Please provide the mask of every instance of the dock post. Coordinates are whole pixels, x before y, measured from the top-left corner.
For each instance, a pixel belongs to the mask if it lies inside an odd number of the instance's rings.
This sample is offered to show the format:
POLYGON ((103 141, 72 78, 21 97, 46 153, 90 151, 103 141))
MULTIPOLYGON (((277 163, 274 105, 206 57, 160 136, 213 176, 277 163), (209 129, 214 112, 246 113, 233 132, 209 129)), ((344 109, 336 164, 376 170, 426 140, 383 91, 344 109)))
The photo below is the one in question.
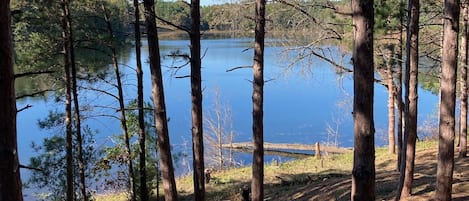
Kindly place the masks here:
POLYGON ((318 160, 321 159, 321 155, 320 146, 319 142, 316 142, 315 146, 316 148, 315 153, 316 157, 318 160))

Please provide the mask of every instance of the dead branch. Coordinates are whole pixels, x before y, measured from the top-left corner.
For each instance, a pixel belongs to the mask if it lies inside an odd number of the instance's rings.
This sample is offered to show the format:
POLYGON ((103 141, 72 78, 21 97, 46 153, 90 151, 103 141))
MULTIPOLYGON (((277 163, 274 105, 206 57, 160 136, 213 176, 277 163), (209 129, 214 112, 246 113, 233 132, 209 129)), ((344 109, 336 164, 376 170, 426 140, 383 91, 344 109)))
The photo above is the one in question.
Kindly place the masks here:
POLYGON ((17 109, 17 113, 21 112, 32 107, 33 106, 28 104, 22 108, 18 110, 17 109))
POLYGON ((313 21, 313 23, 319 26, 323 30, 332 32, 335 36, 330 38, 335 39, 341 40, 342 38, 341 34, 339 33, 335 30, 331 28, 327 27, 313 16, 302 8, 300 5, 291 3, 284 0, 276 0, 280 3, 285 4, 283 5, 289 6, 298 11, 313 21))
POLYGON ((87 87, 79 87, 82 89, 94 91, 102 93, 110 96, 116 99, 117 101, 119 98, 117 96, 105 90, 95 88, 87 87))
POLYGON ((19 168, 27 169, 31 170, 40 171, 44 171, 42 169, 28 166, 20 164, 19 163, 19 168))
POLYGON ((51 92, 55 90, 50 89, 46 89, 46 90, 39 91, 31 94, 27 94, 19 96, 16 97, 16 100, 22 99, 28 97, 35 97, 39 95, 41 95, 47 92, 51 92))
POLYGON ((189 78, 192 76, 188 75, 183 75, 185 76, 177 76, 173 78, 180 79, 185 78, 189 78))
POLYGON ((49 74, 54 73, 57 71, 45 70, 47 71, 42 71, 28 72, 16 74, 14 75, 14 79, 15 79, 28 76, 36 75, 45 74, 49 74))
POLYGON ((332 60, 333 59, 328 58, 325 56, 318 53, 313 50, 312 49, 311 54, 322 59, 327 62, 331 64, 335 67, 339 69, 349 73, 353 72, 353 70, 346 68, 346 67, 339 64, 332 60))
POLYGON ((158 16, 155 16, 157 19, 164 23, 177 29, 185 32, 189 34, 191 34, 191 30, 185 27, 177 25, 173 23, 158 16))
POLYGON ((250 48, 247 48, 241 51, 244 52, 245 52, 251 49, 253 49, 253 47, 248 47, 250 48))
POLYGON ((239 67, 230 68, 232 69, 227 69, 226 72, 230 72, 236 70, 246 68, 254 68, 251 66, 237 66, 239 67))

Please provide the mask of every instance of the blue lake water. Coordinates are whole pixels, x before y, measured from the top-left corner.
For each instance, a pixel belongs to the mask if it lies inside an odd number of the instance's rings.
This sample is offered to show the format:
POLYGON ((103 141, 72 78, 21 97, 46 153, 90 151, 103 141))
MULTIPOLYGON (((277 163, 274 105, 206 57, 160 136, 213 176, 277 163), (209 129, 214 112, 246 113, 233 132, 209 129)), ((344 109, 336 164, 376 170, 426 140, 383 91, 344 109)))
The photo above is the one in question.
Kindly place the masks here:
MULTIPOLYGON (((344 74, 340 79, 331 65, 319 59, 313 59, 311 63, 294 65, 292 70, 285 70, 291 63, 291 59, 286 59, 282 53, 283 49, 272 39, 266 48, 265 78, 270 81, 265 84, 264 123, 264 136, 266 142, 313 144, 317 142, 329 143, 326 129, 328 124, 335 128, 338 120, 339 146, 349 147, 353 146, 353 126, 352 111, 353 85, 352 74, 344 74), (304 71, 305 67, 310 71, 304 71)), ((202 40, 202 48, 206 53, 202 61, 203 96, 204 112, 213 109, 215 88, 219 90, 221 102, 231 107, 235 134, 235 142, 252 141, 252 82, 252 69, 244 68, 229 72, 225 71, 234 67, 253 65, 252 43, 252 39, 220 39, 218 40, 202 40)), ((169 130, 174 150, 184 150, 190 152, 191 145, 190 80, 174 78, 173 72, 169 67, 180 65, 185 61, 176 61, 172 58, 165 56, 176 50, 189 54, 189 40, 163 40, 160 41, 166 98, 167 114, 170 119, 169 130)), ((49 110, 63 110, 63 105, 52 101, 26 100, 18 103, 18 109, 30 103, 33 107, 18 114, 18 131, 20 160, 22 164, 29 164, 29 158, 35 154, 30 146, 32 142, 40 143, 42 139, 48 136, 50 131, 40 130, 37 125, 37 121, 46 117, 49 110)), ((109 135, 120 134, 119 120, 97 116, 97 114, 109 112, 109 109, 97 109, 90 112, 83 112, 90 117, 84 123, 97 131, 97 147, 111 142, 109 135)), ((387 133, 387 92, 384 86, 375 84, 375 114, 376 146, 386 145, 387 133)), ((436 110, 439 97, 419 88, 419 123, 426 121, 436 110)), ((81 91, 79 95, 84 103, 117 107, 118 103, 112 98, 87 91, 81 91)), ((123 69, 126 86, 124 93, 129 100, 136 97, 135 72, 129 68, 123 69)), ((144 62, 145 96, 149 101, 151 93, 148 64, 144 61, 149 57, 146 41, 143 45, 142 56, 144 62)), ((120 62, 135 67, 135 51, 131 50, 130 54, 123 57, 120 62)), ((246 164, 250 163, 250 155, 244 154, 237 158, 246 164)), ((189 67, 178 70, 177 76, 189 75, 189 67)), ((111 91, 115 90, 102 83, 97 83, 95 87, 111 91)), ((27 178, 28 171, 23 170, 23 178, 27 178)), ((266 156, 267 162, 276 156, 266 156)), ((345 62, 346 67, 352 68, 349 62, 345 62)))

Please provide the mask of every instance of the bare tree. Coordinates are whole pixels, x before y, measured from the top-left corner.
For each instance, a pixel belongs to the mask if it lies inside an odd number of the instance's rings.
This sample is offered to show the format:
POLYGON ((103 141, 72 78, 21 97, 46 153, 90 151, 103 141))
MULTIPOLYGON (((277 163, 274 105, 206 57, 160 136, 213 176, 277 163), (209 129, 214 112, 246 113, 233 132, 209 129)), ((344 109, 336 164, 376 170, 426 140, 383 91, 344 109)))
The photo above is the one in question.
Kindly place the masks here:
POLYGON ((2 172, 2 176, 0 178, 0 200, 22 201, 22 186, 20 176, 17 146, 17 141, 16 118, 17 113, 15 93, 13 59, 13 48, 11 23, 10 4, 10 0, 0 1, 0 76, 0 112, 0 142, 0 146, 2 150, 0 154, 0 172, 2 172))
POLYGON ((406 90, 405 95, 405 118, 404 139, 403 143, 404 145, 401 158, 402 162, 400 168, 400 175, 398 189, 398 193, 396 199, 404 198, 410 196, 412 192, 412 188, 415 156, 415 150, 417 134, 417 114, 418 82, 418 49, 419 13, 420 7, 419 0, 408 0, 408 14, 406 50, 406 55, 405 86, 406 90))
POLYGON ((150 66, 152 85, 152 96, 154 105, 155 125, 157 136, 157 143, 160 155, 160 164, 163 180, 163 185, 166 201, 177 201, 178 199, 174 175, 174 169, 172 161, 171 150, 169 138, 164 92, 161 68, 161 59, 159 51, 158 34, 156 24, 155 9, 154 0, 144 0, 145 14, 144 12, 145 17, 147 32, 148 43, 150 59, 150 66))
POLYGON ((254 143, 252 173, 252 181, 251 185, 252 193, 252 201, 263 201, 264 189, 263 185, 264 177, 264 149, 263 145, 264 141, 263 132, 263 113, 264 91, 264 50, 265 28, 265 10, 266 0, 256 0, 255 7, 255 23, 256 21, 255 30, 254 59, 253 72, 253 93, 252 97, 253 105, 253 135, 254 143))
POLYGON ((201 57, 200 36, 201 38, 200 29, 200 0, 191 0, 190 8, 191 12, 190 50, 191 54, 190 58, 191 70, 191 85, 192 107, 192 137, 193 159, 193 167, 194 171, 193 175, 194 181, 194 199, 197 201, 205 200, 205 190, 204 157, 203 134, 203 122, 202 115, 203 111, 202 104, 202 88, 201 84, 202 80, 201 75, 201 57))
POLYGON ((326 123, 327 142, 327 145, 331 145, 337 147, 339 146, 339 140, 338 142, 339 134, 339 128, 341 123, 342 123, 340 118, 339 117, 335 117, 331 120, 333 122, 329 123, 326 123), (332 124, 334 125, 331 125, 332 124))
POLYGON ((204 132, 204 137, 205 141, 208 146, 206 152, 208 157, 206 159, 207 161, 211 161, 217 165, 218 169, 222 169, 226 167, 231 167, 234 163, 232 155, 232 149, 230 148, 227 155, 224 151, 225 147, 222 146, 225 144, 231 144, 233 141, 233 135, 232 124, 233 122, 231 114, 231 108, 227 105, 222 103, 220 99, 220 93, 217 88, 214 93, 215 97, 215 101, 213 106, 213 110, 209 111, 205 116, 204 121, 204 125, 206 128, 204 132), (226 156, 228 155, 228 159, 226 156))
POLYGON ((469 7, 469 0, 465 0, 462 4, 463 27, 461 37, 461 64, 460 68, 461 72, 461 85, 460 83, 461 88, 460 107, 460 119, 459 140, 459 144, 460 148, 459 157, 466 157, 467 153, 467 121, 468 99, 467 67, 468 65, 468 39, 469 7))
POLYGON ((373 1, 363 0, 352 0, 352 10, 354 33, 353 50, 354 96, 353 110, 354 124, 354 158, 352 176, 351 200, 375 200, 375 163, 374 134, 375 130, 374 126, 373 113, 374 81, 373 37, 374 15, 373 7, 374 5, 373 1))
POLYGON ((454 163, 454 148, 455 126, 455 107, 456 89, 458 46, 459 21, 460 7, 460 0, 445 0, 444 16, 443 21, 443 45, 440 84, 440 106, 439 110, 440 114, 439 123, 439 136, 438 159, 436 185, 435 200, 451 200, 452 186, 454 163))

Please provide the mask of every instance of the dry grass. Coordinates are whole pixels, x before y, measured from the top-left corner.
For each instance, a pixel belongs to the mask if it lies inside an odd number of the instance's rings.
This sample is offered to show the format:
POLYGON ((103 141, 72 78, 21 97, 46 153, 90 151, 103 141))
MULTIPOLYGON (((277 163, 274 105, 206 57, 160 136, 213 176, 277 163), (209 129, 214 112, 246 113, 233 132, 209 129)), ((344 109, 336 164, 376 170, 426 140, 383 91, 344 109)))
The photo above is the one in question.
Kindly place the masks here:
MULTIPOLYGON (((279 164, 265 165, 265 200, 299 200, 350 200, 351 175, 353 155, 351 153, 340 155, 323 157, 321 161, 313 157, 279 164)), ((437 147, 437 141, 426 141, 417 143, 417 151, 415 164, 414 195, 407 200, 431 200, 435 186, 437 147)), ((251 167, 244 167, 230 170, 225 170, 213 173, 211 182, 206 186, 207 200, 241 200, 240 189, 244 186, 250 186, 251 167)), ((396 170, 396 155, 389 155, 386 148, 377 148, 376 153, 376 188, 377 200, 393 200, 396 194, 397 182, 399 174, 396 170)), ((453 193, 453 200, 469 200, 469 158, 455 158, 456 165, 454 170, 453 193)), ((177 179, 177 183, 180 200, 192 200, 192 176, 177 179)))
POLYGON ((127 200, 127 194, 123 192, 118 192, 120 193, 115 192, 117 193, 108 193, 97 195, 94 196, 94 200, 99 201, 122 201, 127 200))

